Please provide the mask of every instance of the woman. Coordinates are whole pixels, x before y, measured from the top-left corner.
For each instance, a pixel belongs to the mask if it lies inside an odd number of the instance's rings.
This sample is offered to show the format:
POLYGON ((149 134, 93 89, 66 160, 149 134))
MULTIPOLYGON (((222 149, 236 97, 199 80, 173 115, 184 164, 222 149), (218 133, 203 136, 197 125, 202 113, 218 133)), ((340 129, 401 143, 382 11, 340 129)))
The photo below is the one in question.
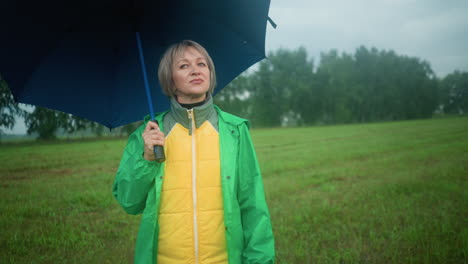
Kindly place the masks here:
POLYGON ((215 71, 212 60, 204 48, 194 41, 183 41, 170 47, 163 56, 159 66, 158 75, 163 92, 171 98, 171 109, 156 116, 159 126, 154 122, 149 122, 149 117, 145 117, 145 123, 130 136, 126 147, 114 183, 113 194, 128 214, 143 214, 136 244, 135 263, 231 263, 274 263, 274 244, 270 218, 266 203, 260 171, 249 132, 247 121, 222 111, 213 104, 211 95, 216 84, 215 71), (162 163, 156 162, 153 150, 154 145, 163 145, 167 160, 162 163))

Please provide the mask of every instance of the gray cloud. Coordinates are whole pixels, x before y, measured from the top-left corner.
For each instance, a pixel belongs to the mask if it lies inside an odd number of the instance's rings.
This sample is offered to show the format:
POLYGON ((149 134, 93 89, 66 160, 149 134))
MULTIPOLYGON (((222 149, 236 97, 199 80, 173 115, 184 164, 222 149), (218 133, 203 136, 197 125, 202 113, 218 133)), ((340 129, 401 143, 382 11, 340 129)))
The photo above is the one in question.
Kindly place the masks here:
POLYGON ((277 30, 268 26, 266 43, 267 51, 272 51, 281 47, 292 49, 302 46, 307 48, 311 56, 318 60, 320 52, 336 49, 347 52, 352 52, 361 45, 387 50, 391 49, 402 55, 415 56, 428 61, 438 76, 442 77, 456 69, 468 71, 468 1, 449 0, 445 1, 427 0, 360 0, 350 1, 340 0, 320 1, 292 0, 271 0, 270 15, 278 25, 277 30))

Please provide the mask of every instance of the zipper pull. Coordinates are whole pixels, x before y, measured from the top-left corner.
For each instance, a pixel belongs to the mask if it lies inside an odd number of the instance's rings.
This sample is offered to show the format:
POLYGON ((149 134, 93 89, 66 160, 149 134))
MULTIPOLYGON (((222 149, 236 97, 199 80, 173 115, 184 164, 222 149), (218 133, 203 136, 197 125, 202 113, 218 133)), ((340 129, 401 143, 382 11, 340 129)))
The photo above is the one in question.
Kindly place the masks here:
POLYGON ((189 109, 191 110, 187 110, 188 114, 188 117, 191 121, 193 117, 193 109, 189 109))
POLYGON ((192 135, 194 128, 195 124, 194 126, 194 116, 193 109, 189 109, 191 110, 187 110, 188 116, 188 118, 190 122, 189 135, 192 135))

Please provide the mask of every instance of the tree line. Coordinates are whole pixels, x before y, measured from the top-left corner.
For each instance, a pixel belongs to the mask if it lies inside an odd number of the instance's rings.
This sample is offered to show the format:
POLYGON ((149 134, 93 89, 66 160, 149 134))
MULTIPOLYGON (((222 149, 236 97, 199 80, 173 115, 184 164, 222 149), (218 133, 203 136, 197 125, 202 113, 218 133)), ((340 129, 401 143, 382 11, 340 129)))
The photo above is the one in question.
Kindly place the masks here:
MULTIPOLYGON (((350 123, 429 118, 436 114, 464 114, 468 112, 468 72, 455 71, 441 79, 436 76, 428 62, 415 57, 399 55, 394 52, 361 46, 352 54, 340 53, 336 50, 321 53, 318 64, 309 57, 305 48, 301 47, 295 50, 279 49, 269 54, 268 58, 259 63, 255 70, 240 75, 215 96, 215 103, 224 110, 250 120, 254 127, 300 126, 305 125, 350 123)), ((25 120, 28 134, 37 133, 40 139, 53 139, 57 130, 61 129, 67 133, 71 133, 82 130, 89 130, 101 136, 105 128, 99 124, 68 114, 36 106, 32 112, 23 111, 14 101, 5 81, 0 79, 0 128, 13 128, 16 116, 22 116, 25 120)), ((128 135, 138 124, 133 123, 119 129, 128 135)))
POLYGON ((305 47, 294 50, 280 49, 269 54, 268 58, 259 63, 256 70, 239 76, 215 97, 216 103, 229 112, 248 118, 255 127, 273 127, 285 125, 308 125, 368 122, 430 118, 436 113, 443 114, 463 114, 468 112, 468 73, 456 71, 441 79, 437 78, 428 62, 415 57, 399 55, 392 51, 379 50, 375 48, 369 49, 361 45, 353 54, 340 53, 336 50, 321 53, 318 64, 309 58, 305 47))

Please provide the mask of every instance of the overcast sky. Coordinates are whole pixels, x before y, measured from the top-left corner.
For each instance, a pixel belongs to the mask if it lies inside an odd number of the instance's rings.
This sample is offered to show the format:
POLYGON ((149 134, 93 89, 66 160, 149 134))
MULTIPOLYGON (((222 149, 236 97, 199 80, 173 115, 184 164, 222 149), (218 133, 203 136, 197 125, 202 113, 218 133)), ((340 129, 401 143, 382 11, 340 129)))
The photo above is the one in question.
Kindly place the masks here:
POLYGON ((325 1, 303 0, 271 0, 270 11, 270 16, 279 26, 275 29, 267 25, 266 49, 268 53, 281 47, 289 49, 295 49, 303 45, 308 51, 309 56, 318 61, 321 52, 336 49, 341 52, 354 53, 357 47, 363 45, 369 48, 374 47, 380 50, 393 50, 398 54, 418 57, 429 62, 438 77, 443 77, 457 69, 468 72, 468 0, 331 0, 325 1))
MULTIPOLYGON (((393 50, 398 54, 418 57, 429 62, 438 77, 443 77, 457 69, 463 71, 468 71, 468 0, 330 0, 326 1, 306 0, 271 0, 270 11, 270 16, 278 26, 275 30, 268 23, 267 27, 266 48, 267 53, 274 51, 279 48, 296 49, 302 45, 306 48, 310 57, 318 61, 321 52, 336 49, 341 52, 353 53, 361 44, 369 48, 374 47, 380 50, 393 50)), ((19 120, 12 133, 25 133, 24 121, 19 120)))

